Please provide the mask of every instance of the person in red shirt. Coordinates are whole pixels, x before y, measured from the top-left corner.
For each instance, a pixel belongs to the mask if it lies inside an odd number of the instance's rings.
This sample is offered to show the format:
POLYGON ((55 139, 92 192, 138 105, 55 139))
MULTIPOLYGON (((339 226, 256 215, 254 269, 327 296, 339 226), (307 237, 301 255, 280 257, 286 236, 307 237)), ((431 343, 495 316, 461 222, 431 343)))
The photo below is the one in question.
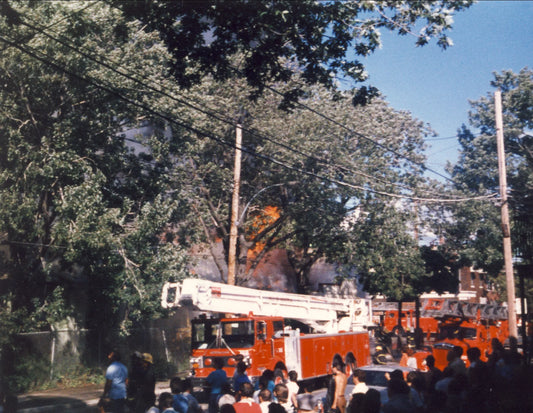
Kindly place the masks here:
POLYGON ((240 400, 232 405, 235 409, 236 413, 262 413, 260 405, 253 400, 253 395, 254 391, 253 387, 251 383, 246 382, 241 384, 239 391, 240 396, 240 400))

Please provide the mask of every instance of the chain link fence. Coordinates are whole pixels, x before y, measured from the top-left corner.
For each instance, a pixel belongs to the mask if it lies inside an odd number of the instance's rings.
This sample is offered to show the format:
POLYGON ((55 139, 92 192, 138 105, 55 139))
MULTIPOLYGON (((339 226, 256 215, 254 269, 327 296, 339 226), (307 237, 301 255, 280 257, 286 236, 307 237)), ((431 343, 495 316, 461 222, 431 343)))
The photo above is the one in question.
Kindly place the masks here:
MULTIPOLYGON (((16 338, 16 350, 11 354, 3 354, 4 362, 13 366, 10 373, 15 377, 25 377, 32 380, 31 386, 48 381, 57 381, 90 371, 103 374, 109 362, 106 355, 114 348, 120 351, 123 363, 130 367, 131 356, 134 352, 149 353, 153 356, 155 373, 158 379, 164 380, 174 376, 183 374, 189 369, 190 335, 189 313, 182 313, 169 320, 159 320, 152 326, 131 330, 127 338, 121 339, 114 343, 109 343, 109 337, 119 337, 118 332, 83 329, 60 329, 53 331, 35 332, 18 334, 16 338)), ((28 387, 28 383, 21 383, 17 388, 28 387)))

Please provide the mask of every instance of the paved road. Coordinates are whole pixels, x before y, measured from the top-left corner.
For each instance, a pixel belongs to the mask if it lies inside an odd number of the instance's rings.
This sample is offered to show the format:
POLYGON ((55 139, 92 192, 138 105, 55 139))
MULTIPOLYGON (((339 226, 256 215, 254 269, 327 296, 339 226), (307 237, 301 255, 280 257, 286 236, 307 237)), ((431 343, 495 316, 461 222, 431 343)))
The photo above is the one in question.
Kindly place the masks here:
MULTIPOLYGON (((94 413, 98 412, 97 404, 103 390, 103 385, 89 385, 79 388, 57 389, 29 393, 19 396, 18 407, 17 413, 45 413, 49 412, 60 413, 94 413)), ((170 391, 169 386, 169 381, 158 382, 156 386, 156 394, 166 391, 170 391)))

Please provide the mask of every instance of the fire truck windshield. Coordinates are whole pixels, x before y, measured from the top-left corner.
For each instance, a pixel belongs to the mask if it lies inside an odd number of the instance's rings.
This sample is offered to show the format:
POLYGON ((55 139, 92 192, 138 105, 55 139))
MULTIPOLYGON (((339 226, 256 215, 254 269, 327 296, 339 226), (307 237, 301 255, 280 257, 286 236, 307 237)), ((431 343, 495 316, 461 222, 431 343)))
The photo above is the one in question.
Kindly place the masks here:
POLYGON ((192 349, 205 349, 213 343, 215 342, 217 334, 217 325, 219 324, 219 320, 215 319, 196 319, 191 322, 192 326, 191 337, 191 345, 192 349))
POLYGON ((252 347, 254 344, 254 323, 250 320, 245 320, 241 321, 225 321, 221 323, 223 340, 229 347, 246 348, 252 347))
POLYGON ((453 326, 441 326, 438 338, 439 340, 450 339, 469 339, 471 340, 476 338, 476 329, 474 328, 463 327, 453 326))

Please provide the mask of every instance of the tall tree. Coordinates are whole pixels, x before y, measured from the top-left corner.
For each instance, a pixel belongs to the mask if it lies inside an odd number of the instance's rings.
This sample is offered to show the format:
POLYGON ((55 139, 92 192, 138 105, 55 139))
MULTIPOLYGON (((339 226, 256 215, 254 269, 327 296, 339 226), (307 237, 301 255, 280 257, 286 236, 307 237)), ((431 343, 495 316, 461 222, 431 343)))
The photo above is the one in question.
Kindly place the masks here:
POLYGON ((156 132, 148 137, 154 148, 134 151, 125 131, 138 126, 146 112, 121 97, 121 93, 128 91, 130 98, 147 99, 145 90, 130 87, 126 80, 112 84, 115 73, 88 56, 107 56, 117 60, 124 69, 141 71, 144 76, 160 77, 167 57, 154 36, 143 32, 140 25, 123 21, 120 13, 104 4, 29 2, 16 2, 18 24, 13 25, 4 18, 0 21, 1 58, 0 123, 0 233, 6 249, 0 258, 4 278, 2 298, 14 317, 19 311, 28 315, 22 319, 35 322, 30 327, 47 327, 69 315, 83 326, 121 328, 126 332, 129 326, 158 314, 160 288, 165 278, 184 276, 185 257, 178 245, 169 244, 163 235, 184 207, 173 193, 167 191, 164 174, 171 160, 164 157, 167 138, 156 132), (71 304, 82 304, 75 307, 78 313, 71 313, 71 304))
MULTIPOLYGON (((204 131, 187 150, 187 161, 176 165, 176 179, 190 183, 189 198, 194 206, 190 226, 201 225, 202 242, 209 243, 216 259, 219 277, 225 281, 233 160, 233 151, 227 150, 234 140, 234 121, 222 122, 212 114, 224 110, 236 116, 245 103, 246 115, 243 120, 243 158, 239 228, 239 258, 238 283, 245 283, 267 251, 279 248, 286 249, 297 275, 297 284, 304 290, 312 264, 321 259, 352 265, 353 256, 347 253, 348 242, 352 237, 352 229, 348 223, 356 210, 371 210, 375 204, 391 203, 391 198, 374 196, 373 191, 387 193, 400 197, 422 181, 423 138, 432 131, 407 113, 395 111, 379 99, 363 108, 354 108, 351 104, 351 93, 335 96, 323 87, 308 88, 302 101, 306 107, 287 112, 277 109, 281 96, 269 91, 252 103, 246 101, 249 89, 238 79, 226 83, 206 81, 186 95, 193 101, 203 100, 202 110, 211 114, 197 115, 195 125, 204 131), (223 139, 227 145, 220 145, 223 139)), ((191 118, 190 108, 176 107, 176 116, 191 118)))
MULTIPOLYGON (((529 264, 533 257, 531 205, 533 189, 533 139, 529 132, 533 125, 533 71, 526 68, 517 73, 507 71, 495 73, 492 87, 501 89, 503 98, 503 116, 508 186, 510 193, 509 200, 512 242, 515 254, 529 264)), ((479 133, 476 133, 464 125, 459 132, 459 141, 462 147, 459 162, 449 168, 458 189, 466 189, 483 194, 498 193, 498 166, 493 94, 489 94, 471 103, 470 124, 479 133)), ((457 207, 454 211, 454 222, 447 228, 450 242, 454 242, 456 247, 467 262, 485 270, 495 277, 500 272, 503 264, 499 205, 489 202, 473 202, 457 207)))

